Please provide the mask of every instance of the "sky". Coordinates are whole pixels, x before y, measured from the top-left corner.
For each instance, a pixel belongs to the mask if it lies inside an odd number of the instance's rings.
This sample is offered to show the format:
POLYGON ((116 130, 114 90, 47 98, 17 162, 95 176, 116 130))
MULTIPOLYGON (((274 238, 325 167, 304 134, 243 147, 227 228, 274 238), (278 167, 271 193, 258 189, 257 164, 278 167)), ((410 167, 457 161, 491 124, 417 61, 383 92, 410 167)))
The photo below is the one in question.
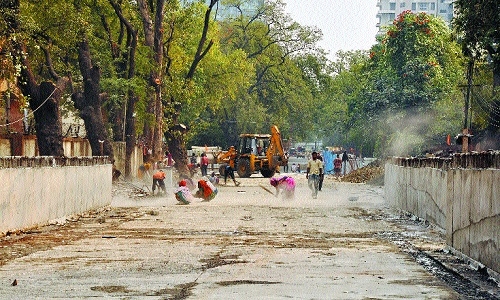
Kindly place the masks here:
POLYGON ((323 32, 323 39, 317 44, 322 48, 330 52, 329 58, 333 60, 337 51, 341 50, 345 51, 354 50, 367 50, 376 43, 375 36, 378 30, 376 26, 377 22, 376 14, 378 13, 377 0, 283 0, 286 4, 285 10, 298 24, 318 27, 323 32))

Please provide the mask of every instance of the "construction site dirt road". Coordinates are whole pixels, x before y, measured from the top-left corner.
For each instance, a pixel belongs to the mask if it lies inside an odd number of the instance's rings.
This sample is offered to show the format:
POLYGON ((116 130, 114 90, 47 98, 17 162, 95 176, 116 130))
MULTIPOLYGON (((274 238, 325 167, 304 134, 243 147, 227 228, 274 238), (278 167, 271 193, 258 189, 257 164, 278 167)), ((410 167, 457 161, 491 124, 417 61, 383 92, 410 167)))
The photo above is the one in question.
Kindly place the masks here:
POLYGON ((0 299, 76 299, 99 298, 122 299, 498 299, 500 295, 497 283, 491 278, 485 277, 448 251, 441 231, 429 224, 388 207, 385 200, 383 186, 343 183, 327 178, 317 199, 312 199, 304 174, 297 176, 297 185, 294 199, 277 198, 264 188, 271 189, 268 178, 244 178, 239 187, 220 185, 218 195, 210 202, 197 201, 188 205, 178 205, 170 188, 167 195, 161 197, 141 195, 123 185, 116 185, 112 206, 55 221, 50 225, 10 233, 0 239, 0 299))

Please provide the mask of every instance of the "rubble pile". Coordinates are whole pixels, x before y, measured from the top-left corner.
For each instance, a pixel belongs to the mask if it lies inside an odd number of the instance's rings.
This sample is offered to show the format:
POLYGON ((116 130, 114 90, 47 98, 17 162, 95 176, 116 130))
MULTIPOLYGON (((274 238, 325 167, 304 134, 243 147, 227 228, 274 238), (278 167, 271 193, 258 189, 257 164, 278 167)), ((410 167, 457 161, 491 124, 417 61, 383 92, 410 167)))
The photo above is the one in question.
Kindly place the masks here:
POLYGON ((139 199, 144 197, 150 195, 149 188, 145 184, 133 183, 126 181, 122 180, 122 181, 115 182, 113 192, 113 196, 115 196, 119 194, 126 195, 130 198, 133 199, 139 199))
POLYGON ((362 168, 353 171, 346 175, 342 177, 341 182, 361 183, 366 183, 374 179, 383 178, 384 172, 384 168, 380 166, 370 164, 362 168))

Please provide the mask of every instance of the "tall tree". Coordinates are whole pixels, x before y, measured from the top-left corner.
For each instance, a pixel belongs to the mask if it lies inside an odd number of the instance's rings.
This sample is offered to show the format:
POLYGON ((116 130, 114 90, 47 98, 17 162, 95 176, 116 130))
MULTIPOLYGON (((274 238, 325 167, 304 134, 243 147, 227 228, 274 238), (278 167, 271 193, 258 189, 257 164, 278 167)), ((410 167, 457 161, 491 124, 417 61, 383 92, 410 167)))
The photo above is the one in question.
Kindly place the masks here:
POLYGON ((457 14, 453 21, 454 26, 457 32, 458 38, 463 47, 465 56, 473 57, 481 61, 484 56, 483 53, 486 52, 491 63, 493 74, 493 82, 495 87, 500 86, 500 32, 499 28, 500 20, 500 6, 497 0, 456 0, 454 3, 457 14))
MULTIPOLYGON (((136 74, 136 54, 138 46, 138 31, 123 12, 122 3, 111 0, 109 2, 119 20, 119 28, 118 33, 112 30, 107 21, 105 16, 101 15, 102 24, 107 33, 107 41, 114 64, 118 80, 113 82, 112 86, 117 86, 118 95, 123 95, 122 99, 116 107, 118 112, 115 117, 116 122, 113 123, 120 125, 114 132, 114 136, 124 136, 126 145, 125 158, 125 178, 132 176, 132 155, 135 149, 136 143, 136 105, 139 99, 137 88, 133 83, 137 81, 136 74), (125 118, 125 127, 121 122, 125 118)), ((116 137, 115 140, 120 140, 116 137)))
POLYGON ((28 6, 21 7, 19 1, 13 1, 11 9, 18 12, 17 18, 11 20, 10 26, 16 31, 16 51, 15 57, 16 63, 21 66, 20 78, 19 83, 22 91, 29 99, 30 107, 34 113, 36 134, 37 136, 38 148, 40 155, 63 156, 64 152, 62 141, 62 125, 60 107, 60 103, 69 83, 69 78, 66 76, 60 76, 57 72, 51 56, 53 46, 53 40, 50 33, 51 31, 51 26, 43 27, 38 23, 26 19, 26 25, 20 20, 26 17, 22 10, 25 9, 29 12, 32 12, 28 6), (35 71, 33 67, 36 67, 39 71, 35 71), (22 23, 24 27, 20 27, 22 23), (37 52, 37 48, 41 50, 37 52), (43 69, 44 72, 39 72, 43 69))
MULTIPOLYGON (((462 46, 462 51, 469 59, 471 70, 468 83, 467 103, 470 99, 471 115, 468 121, 474 131, 473 141, 485 149, 497 148, 500 132, 500 117, 498 112, 500 105, 500 96, 498 92, 500 85, 500 32, 499 28, 500 20, 500 6, 498 1, 492 0, 458 0, 454 2, 456 9, 456 16, 453 21, 454 28, 458 39, 462 46), (489 76, 485 76, 485 71, 489 73, 489 76), (478 83, 481 87, 477 88, 478 83)), ((468 124, 465 128, 469 128, 468 124)))
POLYGON ((364 109, 363 102, 363 97, 366 87, 370 85, 368 71, 365 67, 369 59, 366 51, 340 51, 336 53, 336 60, 331 64, 332 77, 329 91, 330 99, 325 108, 327 114, 323 115, 323 122, 330 138, 329 144, 335 146, 342 146, 345 148, 353 148, 361 150, 366 154, 373 155, 375 135, 373 133, 373 124, 368 120, 369 116, 364 109))
POLYGON ((79 54, 79 63, 80 69, 83 79, 83 91, 77 91, 72 93, 72 99, 76 108, 80 111, 80 116, 84 121, 88 139, 94 156, 99 155, 109 156, 113 159, 113 149, 109 140, 102 114, 102 100, 104 96, 101 92, 100 87, 101 71, 99 67, 94 65, 91 60, 91 55, 87 39, 85 39, 78 44, 79 54))
MULTIPOLYGON (((43 81, 39 84, 33 71, 29 58, 29 54, 25 46, 21 45, 19 53, 22 56, 20 60, 22 65, 20 85, 23 92, 30 99, 29 104, 34 113, 38 149, 41 156, 63 156, 64 152, 62 140, 62 125, 60 107, 60 102, 69 83, 69 78, 59 76, 55 73, 52 73, 56 82, 48 81, 43 81)), ((49 53, 46 49, 47 57, 47 65, 51 66, 49 53)))
POLYGON ((268 1, 251 15, 245 13, 243 0, 232 0, 224 3, 240 13, 231 18, 225 19, 222 23, 222 30, 223 38, 221 42, 225 51, 233 51, 237 49, 244 51, 248 59, 255 67, 253 83, 246 90, 241 92, 245 106, 238 102, 233 106, 225 108, 236 121, 240 132, 249 130, 267 132, 271 124, 279 124, 281 132, 288 136, 293 135, 303 138, 307 136, 311 126, 306 123, 310 120, 314 120, 312 114, 316 106, 308 79, 307 69, 304 64, 300 65, 295 59, 301 57, 313 56, 326 60, 315 44, 320 40, 322 34, 317 28, 302 26, 293 20, 284 12, 284 4, 281 0, 268 1))
POLYGON ((372 120, 382 125, 379 135, 381 143, 380 153, 384 155, 391 154, 405 155, 418 153, 439 139, 444 140, 445 134, 459 130, 461 118, 456 118, 456 114, 444 116, 449 118, 447 123, 435 121, 445 112, 437 110, 446 108, 440 103, 447 102, 456 111, 460 111, 462 103, 458 86, 463 80, 462 66, 457 43, 451 40, 451 32, 444 22, 440 19, 424 13, 415 14, 409 11, 405 11, 397 17, 393 24, 388 29, 386 34, 372 49, 370 65, 370 76, 372 84, 366 95, 365 110, 372 120), (445 125, 438 129, 437 124, 445 125))
POLYGON ((143 21, 143 29, 145 40, 145 44, 150 47, 154 64, 150 74, 149 83, 150 87, 153 88, 154 92, 148 104, 148 111, 154 118, 154 123, 145 123, 145 129, 146 139, 152 151, 152 159, 157 160, 161 158, 163 153, 162 147, 163 141, 163 107, 162 94, 163 62, 164 33, 163 23, 165 11, 166 0, 147 1, 145 0, 138 0, 137 2, 139 11, 143 21))
POLYGON ((24 67, 21 72, 22 78, 21 83, 24 93, 30 96, 30 106, 34 112, 40 153, 45 156, 48 149, 52 149, 53 155, 62 155, 62 125, 59 105, 63 96, 67 96, 66 86, 72 83, 72 88, 80 85, 77 79, 84 78, 83 92, 77 91, 73 96, 77 108, 81 109, 81 115, 84 120, 93 155, 106 155, 113 156, 112 148, 107 138, 107 133, 101 111, 100 79, 99 68, 92 64, 87 40, 82 41, 81 35, 85 37, 92 30, 88 8, 83 2, 51 1, 39 1, 35 2, 23 1, 21 5, 19 39, 23 54, 20 59, 24 67), (54 145, 49 147, 44 145, 48 141, 54 145), (47 90, 52 83, 56 88, 47 90), (79 73, 83 76, 71 76, 79 73), (39 80, 43 83, 38 85, 39 80))
MULTIPOLYGON (((183 99, 179 99, 180 96, 190 92, 194 79, 195 73, 201 62, 208 54, 214 43, 213 39, 209 38, 209 31, 211 26, 212 12, 219 0, 211 0, 206 8, 200 35, 192 57, 188 63, 188 67, 187 72, 181 72, 184 74, 180 89, 184 91, 179 94, 171 93, 167 99, 165 117, 169 120, 168 129, 165 133, 165 137, 168 143, 168 148, 176 163, 177 170, 182 173, 188 173, 187 163, 187 154, 185 140, 185 135, 188 129, 185 125, 180 123, 180 116, 183 110, 183 99)), ((166 53, 168 63, 165 72, 172 83, 173 75, 171 67, 172 57, 170 52, 166 53)), ((170 33, 168 49, 171 45, 174 32, 171 29, 170 33)), ((172 25, 175 24, 175 20, 170 20, 172 25)))

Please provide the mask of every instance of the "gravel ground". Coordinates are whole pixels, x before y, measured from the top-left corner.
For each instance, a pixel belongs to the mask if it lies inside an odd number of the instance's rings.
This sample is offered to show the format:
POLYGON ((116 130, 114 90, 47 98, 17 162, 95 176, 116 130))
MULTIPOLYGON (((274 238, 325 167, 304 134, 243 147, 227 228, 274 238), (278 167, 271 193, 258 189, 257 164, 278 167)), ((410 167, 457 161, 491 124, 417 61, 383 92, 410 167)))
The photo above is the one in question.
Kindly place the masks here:
POLYGON ((239 188, 231 183, 219 186, 219 194, 210 202, 196 201, 188 205, 178 205, 169 186, 166 196, 148 196, 149 183, 116 183, 111 206, 84 214, 56 220, 50 225, 12 233, 0 239, 0 299, 85 299, 89 298, 154 299, 499 299, 498 285, 488 277, 475 271, 447 250, 442 230, 386 206, 382 186, 341 182, 328 175, 317 199, 312 199, 304 174, 294 174, 297 184, 294 200, 276 197, 265 189, 273 190, 268 179, 257 177, 242 179, 239 188))

